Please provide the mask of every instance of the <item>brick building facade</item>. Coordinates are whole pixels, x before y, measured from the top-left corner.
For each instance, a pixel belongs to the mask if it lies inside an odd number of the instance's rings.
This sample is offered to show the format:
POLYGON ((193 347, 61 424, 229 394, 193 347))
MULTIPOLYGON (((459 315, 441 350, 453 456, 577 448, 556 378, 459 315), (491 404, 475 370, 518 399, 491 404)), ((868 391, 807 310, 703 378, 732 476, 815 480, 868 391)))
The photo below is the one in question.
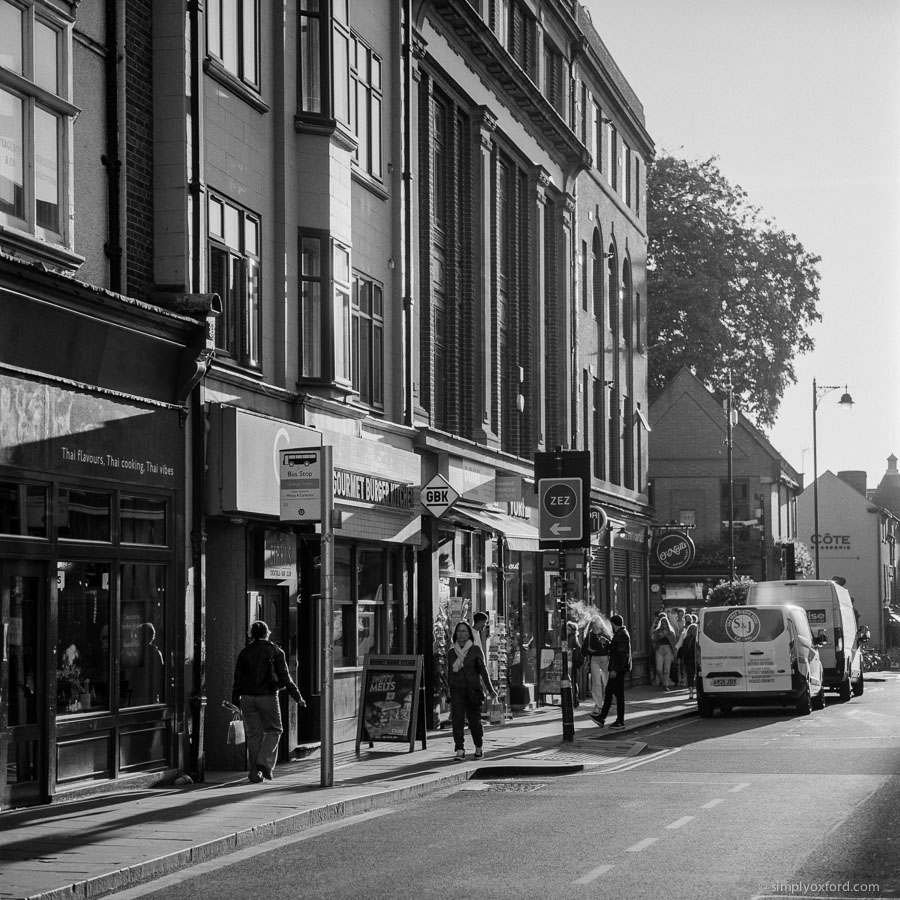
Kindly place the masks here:
MULTIPOLYGON (((696 557, 692 568, 668 574, 655 560, 650 564, 655 607, 658 611, 664 594, 667 606, 689 606, 701 601, 709 587, 729 578, 730 530, 726 399, 709 392, 689 370, 682 369, 651 405, 650 477, 657 522, 660 526, 683 526, 696 546, 696 557)), ((740 413, 735 411, 732 435, 732 485, 734 504, 735 575, 766 581, 782 577, 779 544, 797 539, 797 498, 801 490, 801 477, 774 449, 760 430, 740 413)))
POLYGON ((1 397, 18 416, 0 444, 2 611, 15 647, 2 672, 3 763, 14 773, 0 804, 44 802, 55 797, 236 765, 224 741, 233 663, 254 617, 268 620, 310 705, 303 712, 285 704, 284 757, 318 742, 323 718, 321 533, 315 524, 280 521, 279 452, 328 445, 334 456, 335 529, 333 735, 339 745, 355 738, 365 653, 424 655, 431 725, 441 716, 438 628, 451 615, 488 612, 495 635, 490 662, 513 702, 538 703, 554 689, 542 681, 543 662, 558 655, 562 622, 537 539, 533 462, 535 452, 561 447, 592 452, 591 502, 606 511, 609 526, 570 560, 569 596, 624 615, 636 635, 634 678, 646 675, 648 507, 646 387, 646 168, 654 153, 640 104, 582 7, 569 0, 504 0, 302 4, 0 1, 5 26, 19 29, 24 54, 0 66, 0 87, 16 114, 2 123, 19 162, 0 173, 0 287, 17 328, 0 334, 1 397), (461 498, 441 517, 423 514, 417 489, 440 473, 461 498), (45 335, 63 350, 47 355, 45 335))

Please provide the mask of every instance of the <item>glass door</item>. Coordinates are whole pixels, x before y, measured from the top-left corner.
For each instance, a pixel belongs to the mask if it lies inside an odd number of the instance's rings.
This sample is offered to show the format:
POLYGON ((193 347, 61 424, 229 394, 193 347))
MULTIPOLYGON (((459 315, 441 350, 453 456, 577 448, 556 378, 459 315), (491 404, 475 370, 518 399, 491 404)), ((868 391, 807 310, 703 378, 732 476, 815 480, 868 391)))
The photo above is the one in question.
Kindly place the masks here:
POLYGON ((47 793, 46 725, 47 689, 45 641, 40 639, 45 627, 46 583, 43 564, 15 561, 0 561, 0 609, 3 626, 2 664, 0 671, 0 761, 5 776, 0 785, 0 807, 6 808, 41 802, 47 793))

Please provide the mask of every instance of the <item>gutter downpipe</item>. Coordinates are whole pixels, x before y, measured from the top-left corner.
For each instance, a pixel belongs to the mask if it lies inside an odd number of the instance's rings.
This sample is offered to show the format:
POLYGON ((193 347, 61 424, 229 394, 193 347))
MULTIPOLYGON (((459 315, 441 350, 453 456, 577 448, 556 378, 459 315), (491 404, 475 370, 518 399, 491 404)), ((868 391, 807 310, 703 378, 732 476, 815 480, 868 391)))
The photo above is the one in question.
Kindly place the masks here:
POLYGON ((403 286, 404 328, 404 373, 403 388, 405 396, 404 424, 410 427, 414 425, 413 328, 414 299, 413 294, 412 206, 413 186, 411 137, 412 69, 412 0, 404 0, 403 7, 403 107, 403 159, 402 166, 404 218, 403 286))
MULTIPOLYGON (((192 509, 191 535, 193 581, 192 664, 190 750, 190 776, 197 782, 205 782, 205 709, 207 705, 205 678, 206 637, 205 630, 206 584, 205 572, 207 535, 205 531, 207 430, 204 383, 202 379, 192 390, 191 409, 192 426, 191 485, 192 509)), ((198 292, 202 285, 202 226, 203 222, 202 121, 202 0, 191 0, 188 4, 190 49, 189 102, 191 152, 190 207, 191 228, 189 290, 198 292)))

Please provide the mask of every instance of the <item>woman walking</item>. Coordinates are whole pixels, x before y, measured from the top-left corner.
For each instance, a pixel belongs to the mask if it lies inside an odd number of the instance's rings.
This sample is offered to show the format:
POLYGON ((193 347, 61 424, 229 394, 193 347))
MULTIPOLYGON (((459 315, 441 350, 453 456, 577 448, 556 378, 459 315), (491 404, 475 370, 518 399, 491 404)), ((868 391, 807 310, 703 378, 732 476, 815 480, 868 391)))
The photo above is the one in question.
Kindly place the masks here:
POLYGON ((666 613, 661 613, 651 634, 652 640, 655 647, 655 663, 660 685, 664 691, 668 691, 672 665, 674 658, 676 639, 675 631, 666 613))
POLYGON ((464 730, 467 720, 475 748, 475 759, 483 757, 483 726, 481 720, 481 706, 483 701, 482 682, 491 698, 496 697, 496 692, 488 675, 482 650, 474 643, 472 627, 464 621, 457 624, 453 632, 453 642, 447 656, 447 666, 451 711, 451 721, 456 761, 465 759, 464 730), (476 697, 480 692, 481 698, 476 697))

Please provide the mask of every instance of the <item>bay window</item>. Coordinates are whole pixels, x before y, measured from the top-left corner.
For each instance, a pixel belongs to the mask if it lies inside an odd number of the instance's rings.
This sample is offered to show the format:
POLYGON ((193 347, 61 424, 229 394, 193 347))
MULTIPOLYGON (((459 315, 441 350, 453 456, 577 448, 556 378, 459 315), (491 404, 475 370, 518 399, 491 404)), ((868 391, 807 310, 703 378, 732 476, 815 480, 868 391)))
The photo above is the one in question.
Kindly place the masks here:
POLYGON ((218 196, 210 195, 208 208, 210 289, 222 299, 222 314, 216 322, 216 348, 239 364, 258 369, 261 365, 260 219, 218 196))
POLYGON ((65 25, 53 19, 50 9, 36 3, 20 4, 0 0, 0 168, 0 223, 53 243, 66 243, 70 238, 67 232, 68 200, 71 189, 66 173, 70 154, 71 126, 78 109, 68 101, 72 89, 67 76, 69 40, 65 25))
POLYGON ((221 64, 224 69, 240 81, 255 88, 259 86, 258 44, 259 0, 207 0, 207 50, 211 57, 221 64))
POLYGON ((353 365, 350 248, 321 231, 312 230, 300 232, 300 378, 339 384, 351 388, 353 365))
POLYGON ((384 307, 382 286, 360 274, 354 274, 353 290, 352 355, 352 381, 354 390, 358 392, 361 401, 371 406, 382 407, 384 402, 383 392, 384 328, 384 307))

